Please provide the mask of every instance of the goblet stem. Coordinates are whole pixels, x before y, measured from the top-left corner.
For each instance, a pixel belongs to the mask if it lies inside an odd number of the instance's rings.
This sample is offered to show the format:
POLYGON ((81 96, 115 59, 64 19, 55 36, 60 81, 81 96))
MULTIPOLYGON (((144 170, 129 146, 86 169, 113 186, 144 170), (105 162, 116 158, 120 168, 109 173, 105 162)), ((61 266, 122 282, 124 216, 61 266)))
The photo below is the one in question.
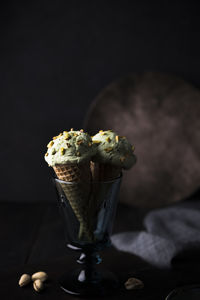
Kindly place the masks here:
POLYGON ((87 253, 82 253, 77 261, 79 264, 83 264, 83 266, 81 272, 80 272, 78 280, 82 282, 93 283, 97 283, 101 278, 100 273, 97 272, 95 267, 97 263, 98 264, 101 263, 101 259, 98 253, 94 252, 85 252, 87 253))
POLYGON ((92 296, 96 295, 99 296, 104 295, 113 294, 117 287, 118 283, 115 277, 112 273, 104 271, 98 272, 96 269, 96 265, 100 263, 101 259, 97 252, 94 252, 90 251, 86 251, 80 255, 80 256, 77 260, 78 263, 82 265, 80 268, 73 271, 69 273, 63 275, 60 281, 61 288, 66 292, 76 295, 83 296, 92 296))

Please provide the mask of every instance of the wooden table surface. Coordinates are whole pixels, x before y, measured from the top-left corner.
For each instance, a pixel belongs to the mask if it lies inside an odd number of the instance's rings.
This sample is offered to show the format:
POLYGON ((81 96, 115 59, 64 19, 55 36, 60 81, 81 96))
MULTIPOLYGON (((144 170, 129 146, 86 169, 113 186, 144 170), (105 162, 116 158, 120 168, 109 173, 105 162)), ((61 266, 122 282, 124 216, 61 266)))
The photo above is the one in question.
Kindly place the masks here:
MULTIPOLYGON (((77 265, 76 260, 77 254, 67 250, 65 243, 62 222, 57 206, 51 203, 47 204, 40 203, 30 204, 8 204, 2 203, 0 206, 0 238, 1 242, 0 253, 0 299, 26 300, 29 299, 78 299, 78 298, 67 294, 62 291, 58 284, 58 280, 61 274, 69 270, 77 265), (47 272, 49 276, 49 280, 46 284, 45 290, 40 294, 36 293, 30 285, 21 289, 18 285, 18 281, 22 273, 27 273, 31 274, 42 269, 47 272)), ((120 283, 120 287, 116 294, 111 297, 104 297, 104 299, 120 299, 163 300, 173 288, 187 284, 195 284, 200 282, 200 262, 199 257, 190 255, 186 258, 180 258, 173 269, 167 270, 156 269, 146 263, 136 256, 120 252, 111 247, 111 248, 100 253, 103 259, 101 266, 115 273, 118 278, 120 283), (144 283, 144 289, 136 291, 125 291, 123 284, 131 276, 141 279, 144 283)), ((138 209, 135 210, 135 216, 129 212, 129 208, 121 204, 118 210, 114 230, 116 232, 125 230, 129 230, 133 227, 138 230, 141 226, 141 222, 144 212, 138 209)))

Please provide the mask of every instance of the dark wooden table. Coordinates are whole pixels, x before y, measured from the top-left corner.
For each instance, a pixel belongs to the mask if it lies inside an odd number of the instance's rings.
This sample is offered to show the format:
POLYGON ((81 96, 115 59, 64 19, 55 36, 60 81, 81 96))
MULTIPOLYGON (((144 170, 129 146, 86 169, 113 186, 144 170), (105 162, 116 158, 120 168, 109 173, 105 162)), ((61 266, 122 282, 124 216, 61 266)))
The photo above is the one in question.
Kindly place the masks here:
MULTIPOLYGON (((9 203, 11 204, 2 203, 0 206, 0 235, 1 245, 0 249, 1 253, 0 258, 0 299, 26 300, 29 299, 77 299, 79 298, 64 293, 60 288, 57 282, 60 275, 64 272, 72 268, 76 265, 76 255, 66 249, 62 224, 58 209, 56 205, 51 203, 19 204, 9 203), (40 295, 33 290, 31 285, 23 288, 18 287, 18 281, 22 273, 33 273, 42 269, 47 272, 49 276, 49 280, 46 284, 46 288, 40 295)), ((146 263, 136 256, 120 252, 111 247, 101 253, 103 259, 102 263, 102 267, 110 270, 116 274, 120 282, 120 290, 112 297, 106 297, 103 299, 126 299, 157 300, 165 299, 166 295, 175 287, 187 284, 192 284, 200 282, 200 259, 196 256, 180 257, 173 269, 167 270, 162 270, 156 269, 146 263), (124 282, 131 276, 139 278, 144 282, 144 289, 136 291, 126 291, 123 286, 124 282)), ((142 225, 141 221, 145 212, 139 209, 135 209, 135 216, 125 205, 121 205, 118 209, 114 230, 116 232, 133 229, 140 229, 142 225)))

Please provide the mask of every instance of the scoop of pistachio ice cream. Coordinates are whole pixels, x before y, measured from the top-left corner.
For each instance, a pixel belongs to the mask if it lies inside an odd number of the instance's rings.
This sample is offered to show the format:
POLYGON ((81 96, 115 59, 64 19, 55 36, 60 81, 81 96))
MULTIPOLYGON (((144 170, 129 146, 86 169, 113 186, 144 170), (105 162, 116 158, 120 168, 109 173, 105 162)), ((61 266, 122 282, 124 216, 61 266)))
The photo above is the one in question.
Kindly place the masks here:
POLYGON ((96 145, 97 151, 94 157, 93 156, 93 161, 96 162, 104 164, 108 164, 123 168, 124 169, 129 169, 134 165, 136 161, 136 157, 133 152, 134 152, 134 146, 132 146, 129 142, 126 137, 117 135, 116 133, 111 130, 107 130, 107 131, 100 130, 97 134, 92 137, 92 142, 96 145))
POLYGON ((83 163, 90 160, 95 153, 95 147, 93 146, 91 137, 86 133, 82 130, 78 131, 71 130, 69 131, 64 131, 57 136, 53 137, 53 139, 48 143, 47 147, 47 151, 45 155, 45 159, 49 166, 53 166, 61 164, 76 164, 83 163))

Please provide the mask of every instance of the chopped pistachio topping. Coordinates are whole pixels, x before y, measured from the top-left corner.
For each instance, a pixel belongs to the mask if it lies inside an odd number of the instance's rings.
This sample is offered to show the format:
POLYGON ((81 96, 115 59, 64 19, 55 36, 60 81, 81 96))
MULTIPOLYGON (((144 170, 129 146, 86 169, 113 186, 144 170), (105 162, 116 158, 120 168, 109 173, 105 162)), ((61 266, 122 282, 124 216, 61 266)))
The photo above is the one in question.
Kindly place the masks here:
POLYGON ((111 147, 105 149, 104 148, 105 152, 110 152, 114 149, 111 147))
POLYGON ((80 140, 76 142, 78 143, 76 144, 81 145, 83 142, 83 140, 80 140))
POLYGON ((125 161, 123 160, 127 159, 123 156, 121 158, 120 156, 120 161, 123 162, 125 161))
POLYGON ((65 148, 61 147, 63 148, 60 148, 60 152, 62 156, 63 155, 65 154, 65 148))
POLYGON ((50 141, 47 146, 49 148, 51 148, 53 146, 54 142, 52 141, 50 141))
POLYGON ((64 139, 67 140, 71 139, 71 137, 69 133, 65 133, 67 134, 64 134, 64 139))
POLYGON ((93 143, 96 144, 100 144, 101 142, 102 141, 94 140, 93 139, 93 143))
POLYGON ((107 136, 106 141, 110 143, 111 141, 110 137, 108 137, 107 136))
POLYGON ((98 132, 102 135, 103 135, 107 134, 102 130, 101 130, 98 132))

